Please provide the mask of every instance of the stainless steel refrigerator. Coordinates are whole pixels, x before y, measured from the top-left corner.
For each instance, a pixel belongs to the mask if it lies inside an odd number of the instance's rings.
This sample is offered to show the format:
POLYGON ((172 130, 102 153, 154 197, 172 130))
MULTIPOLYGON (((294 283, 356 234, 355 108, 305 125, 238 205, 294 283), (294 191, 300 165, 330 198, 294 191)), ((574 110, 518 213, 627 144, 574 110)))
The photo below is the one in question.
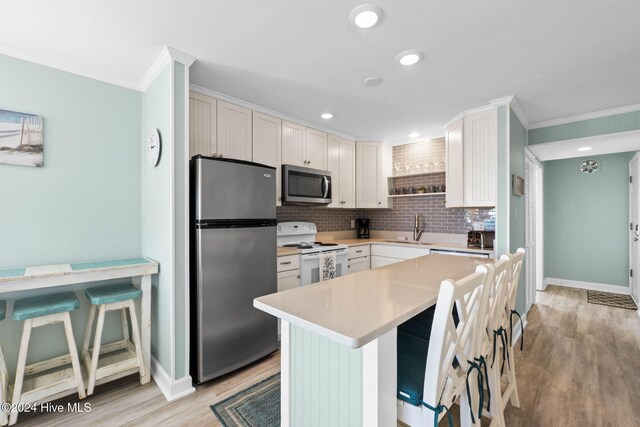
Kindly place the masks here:
POLYGON ((191 220, 191 375, 195 382, 202 383, 244 366, 278 349, 276 318, 254 308, 253 298, 277 292, 276 253, 276 169, 271 167, 244 161, 196 156, 191 160, 191 220))

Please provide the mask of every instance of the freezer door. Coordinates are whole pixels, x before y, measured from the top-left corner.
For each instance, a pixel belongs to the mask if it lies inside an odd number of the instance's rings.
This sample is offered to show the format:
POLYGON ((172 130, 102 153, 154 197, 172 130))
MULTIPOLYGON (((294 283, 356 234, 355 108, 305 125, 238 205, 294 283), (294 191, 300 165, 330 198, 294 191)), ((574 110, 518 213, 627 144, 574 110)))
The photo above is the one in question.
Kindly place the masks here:
POLYGON ((194 171, 193 176, 195 188, 195 220, 276 218, 276 213, 275 199, 276 195, 276 169, 254 163, 230 160, 198 157, 193 162, 194 171))
POLYGON ((198 382, 203 382, 235 370, 276 350, 278 346, 277 337, 277 319, 253 307, 253 298, 277 292, 276 253, 276 226, 269 227, 200 229, 196 231, 197 281, 197 326, 198 382))

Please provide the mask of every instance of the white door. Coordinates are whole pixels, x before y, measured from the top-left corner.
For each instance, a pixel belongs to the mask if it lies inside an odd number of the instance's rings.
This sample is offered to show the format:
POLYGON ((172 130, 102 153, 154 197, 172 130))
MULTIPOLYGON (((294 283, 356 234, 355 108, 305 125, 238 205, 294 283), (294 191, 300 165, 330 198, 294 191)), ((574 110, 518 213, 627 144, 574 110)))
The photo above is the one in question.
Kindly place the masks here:
POLYGON ((307 166, 305 156, 305 146, 306 130, 304 126, 289 122, 283 121, 282 124, 282 151, 281 149, 282 164, 286 164, 300 166, 307 166))
POLYGON ((276 178, 275 182, 276 188, 276 205, 281 206, 281 163, 280 159, 281 155, 280 151, 281 147, 281 120, 258 112, 253 112, 253 116, 252 161, 266 165, 276 167, 276 178))
POLYGON ((640 301, 640 225, 640 186, 637 181, 640 179, 639 166, 639 156, 637 153, 632 159, 629 166, 630 184, 630 264, 631 274, 630 281, 631 293, 636 302, 640 301))
POLYGON ((333 135, 328 135, 328 153, 327 170, 331 171, 332 191, 332 203, 327 206, 330 208, 338 208, 343 207, 341 189, 341 183, 342 179, 341 174, 341 145, 342 139, 333 135))
POLYGON ((464 195, 463 190, 464 180, 464 162, 463 139, 463 118, 454 123, 445 131, 446 141, 446 208, 464 206, 464 195))
POLYGON ((218 153, 228 158, 251 161, 252 155, 252 110, 222 101, 217 101, 217 139, 218 153))
POLYGON ((307 162, 305 166, 315 169, 322 170, 327 170, 327 133, 313 129, 307 128, 306 137, 306 160, 307 162))
MULTIPOLYGON (((340 200, 341 198, 343 208, 356 208, 355 191, 355 161, 356 157, 355 152, 355 141, 342 140, 340 147, 340 172, 339 176, 340 200)), ((335 183, 333 188, 336 188, 335 183)))
POLYGON ((216 139, 217 135, 216 128, 217 117, 216 108, 216 99, 203 95, 194 92, 190 92, 189 97, 189 149, 190 157, 199 154, 207 156, 212 156, 216 151, 216 139))
POLYGON ((535 291, 543 289, 543 271, 542 264, 543 260, 542 241, 542 223, 543 219, 542 212, 542 171, 541 166, 528 152, 525 156, 525 198, 524 202, 525 206, 525 248, 526 252, 525 261, 526 276, 520 280, 524 279, 526 284, 526 305, 525 309, 528 310, 535 302, 535 291))

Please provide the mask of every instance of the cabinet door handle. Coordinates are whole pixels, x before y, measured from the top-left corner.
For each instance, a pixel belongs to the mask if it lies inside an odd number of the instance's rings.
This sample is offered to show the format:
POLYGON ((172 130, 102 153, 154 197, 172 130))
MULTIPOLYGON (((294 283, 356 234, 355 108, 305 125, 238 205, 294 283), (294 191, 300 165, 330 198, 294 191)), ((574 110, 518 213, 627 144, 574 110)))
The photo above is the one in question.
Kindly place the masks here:
POLYGON ((378 205, 381 205, 381 202, 378 202, 378 205))
POLYGON ((362 253, 362 250, 356 250, 358 251, 354 251, 357 253, 362 253))
POLYGON ((280 262, 280 265, 288 265, 292 263, 291 261, 288 261, 284 262, 280 262))

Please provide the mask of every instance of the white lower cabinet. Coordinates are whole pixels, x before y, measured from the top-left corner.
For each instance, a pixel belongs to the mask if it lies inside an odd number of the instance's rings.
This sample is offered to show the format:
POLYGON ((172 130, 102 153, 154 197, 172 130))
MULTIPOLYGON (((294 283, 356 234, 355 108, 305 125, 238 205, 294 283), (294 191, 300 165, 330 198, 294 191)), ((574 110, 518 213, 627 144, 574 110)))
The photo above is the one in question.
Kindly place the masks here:
POLYGON ((430 254, 430 250, 425 248, 403 247, 384 245, 371 245, 371 268, 375 268, 410 259, 430 254))
MULTIPOLYGON (((277 291, 280 292, 292 289, 299 287, 301 283, 300 278, 299 259, 299 255, 289 255, 287 256, 282 256, 277 258, 277 291)), ((278 338, 280 335, 280 327, 281 329, 280 319, 278 319, 278 338)))
POLYGON ((347 274, 357 273, 358 272, 368 270, 371 268, 370 245, 362 245, 358 246, 352 246, 348 248, 348 257, 347 274))

